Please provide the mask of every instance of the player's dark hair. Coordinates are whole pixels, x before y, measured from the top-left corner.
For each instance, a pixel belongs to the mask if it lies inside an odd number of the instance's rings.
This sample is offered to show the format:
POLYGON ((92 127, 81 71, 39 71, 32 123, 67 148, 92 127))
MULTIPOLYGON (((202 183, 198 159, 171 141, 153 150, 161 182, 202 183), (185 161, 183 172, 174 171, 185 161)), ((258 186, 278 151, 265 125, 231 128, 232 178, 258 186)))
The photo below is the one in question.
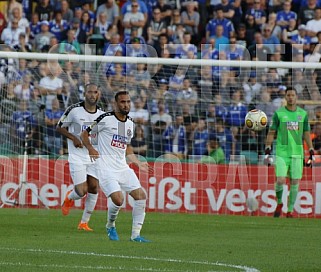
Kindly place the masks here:
POLYGON ((118 101, 118 97, 121 95, 129 95, 129 92, 124 90, 125 91, 120 91, 116 93, 115 97, 115 101, 118 101))
POLYGON ((85 93, 89 88, 91 86, 96 86, 98 90, 100 87, 100 86, 94 83, 87 83, 85 86, 85 93))
POLYGON ((297 94, 296 95, 298 94, 296 89, 291 86, 290 86, 286 88, 285 93, 285 94, 289 91, 293 91, 297 94))

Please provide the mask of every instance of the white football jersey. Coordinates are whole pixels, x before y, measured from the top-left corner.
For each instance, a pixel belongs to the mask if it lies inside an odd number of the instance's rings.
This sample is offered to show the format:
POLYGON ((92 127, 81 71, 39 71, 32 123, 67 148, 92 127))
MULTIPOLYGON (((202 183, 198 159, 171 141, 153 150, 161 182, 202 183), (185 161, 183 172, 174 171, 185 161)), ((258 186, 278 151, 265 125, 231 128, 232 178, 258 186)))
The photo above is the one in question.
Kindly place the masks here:
MULTIPOLYGON (((94 119, 95 120, 105 112, 97 108, 96 112, 92 113, 88 112, 84 107, 84 102, 79 102, 67 108, 63 115, 58 122, 58 126, 63 127, 67 127, 69 132, 80 138, 81 133, 94 123, 94 119)), ((91 163, 88 151, 85 147, 81 148, 76 148, 71 140, 67 138, 69 156, 68 157, 68 161, 72 163, 77 163, 84 164, 91 163)), ((95 147, 97 144, 97 134, 90 134, 91 142, 95 147)))
POLYGON ((114 171, 121 171, 129 168, 129 167, 126 161, 126 154, 127 144, 129 144, 133 136, 134 130, 134 122, 128 115, 126 121, 122 121, 117 119, 114 112, 108 112, 103 114, 96 119, 94 124, 87 129, 88 132, 93 133, 98 135, 98 151, 100 155, 100 159, 98 161, 100 169, 102 166, 107 171, 110 169, 114 171))

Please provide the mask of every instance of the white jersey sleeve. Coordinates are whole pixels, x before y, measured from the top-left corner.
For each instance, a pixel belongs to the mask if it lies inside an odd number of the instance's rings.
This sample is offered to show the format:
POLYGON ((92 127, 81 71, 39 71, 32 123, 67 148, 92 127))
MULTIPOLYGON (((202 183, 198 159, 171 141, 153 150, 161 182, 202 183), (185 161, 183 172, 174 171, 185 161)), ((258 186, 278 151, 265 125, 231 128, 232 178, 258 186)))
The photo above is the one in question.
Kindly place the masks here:
MULTIPOLYGON (((81 133, 94 123, 94 120, 99 116, 105 112, 97 108, 96 112, 88 112, 84 107, 84 102, 80 102, 69 107, 65 112, 58 123, 58 126, 67 128, 69 133, 71 133, 80 139, 81 133)), ((73 163, 86 164, 91 163, 91 160, 89 156, 88 151, 85 147, 81 148, 76 148, 73 143, 70 139, 67 140, 68 146, 68 151, 69 155, 68 157, 68 161, 73 163)), ((93 145, 97 145, 97 140, 98 138, 96 133, 91 133, 90 138, 93 145)))

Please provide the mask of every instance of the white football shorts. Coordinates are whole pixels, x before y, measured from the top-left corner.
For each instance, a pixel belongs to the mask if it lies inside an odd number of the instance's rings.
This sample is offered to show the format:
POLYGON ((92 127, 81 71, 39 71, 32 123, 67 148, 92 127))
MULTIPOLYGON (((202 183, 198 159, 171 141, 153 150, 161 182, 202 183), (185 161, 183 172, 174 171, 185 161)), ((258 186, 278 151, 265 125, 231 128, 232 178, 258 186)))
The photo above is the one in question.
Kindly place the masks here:
POLYGON ((95 162, 96 163, 84 164, 69 163, 70 174, 74 185, 77 185, 83 183, 87 181, 87 175, 91 176, 97 179, 98 179, 97 170, 97 163, 95 162))
POLYGON ((107 169, 101 169, 101 167, 98 171, 99 183, 100 187, 106 196, 108 197, 113 193, 118 191, 122 191, 122 190, 128 193, 129 193, 134 190, 141 188, 141 185, 134 171, 130 168, 124 170, 119 172, 109 171, 107 167, 107 169))

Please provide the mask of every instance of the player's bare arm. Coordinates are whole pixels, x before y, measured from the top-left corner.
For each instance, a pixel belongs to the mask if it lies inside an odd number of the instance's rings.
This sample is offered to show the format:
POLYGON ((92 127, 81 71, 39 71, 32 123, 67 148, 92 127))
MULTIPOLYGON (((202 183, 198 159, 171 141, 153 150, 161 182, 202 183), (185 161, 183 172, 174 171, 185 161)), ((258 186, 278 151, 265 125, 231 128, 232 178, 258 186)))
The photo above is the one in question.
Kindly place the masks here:
POLYGON ((81 137, 83 144, 87 149, 90 157, 91 161, 94 161, 99 158, 99 153, 92 145, 89 138, 89 134, 87 130, 86 130, 82 132, 81 137))
POLYGON ((56 130, 62 135, 69 139, 73 142, 74 146, 78 148, 82 148, 83 146, 82 142, 78 137, 71 133, 64 127, 57 126, 56 130))
POLYGON ((126 153, 126 157, 127 159, 130 163, 133 163, 139 167, 139 169, 143 170, 143 171, 151 173, 153 172, 153 168, 147 163, 149 162, 143 162, 139 161, 137 157, 134 153, 133 151, 133 147, 131 145, 127 145, 126 153))
POLYGON ((269 130, 266 140, 266 145, 265 145, 267 149, 269 147, 271 149, 272 144, 274 140, 276 134, 276 130, 270 129, 269 130))

